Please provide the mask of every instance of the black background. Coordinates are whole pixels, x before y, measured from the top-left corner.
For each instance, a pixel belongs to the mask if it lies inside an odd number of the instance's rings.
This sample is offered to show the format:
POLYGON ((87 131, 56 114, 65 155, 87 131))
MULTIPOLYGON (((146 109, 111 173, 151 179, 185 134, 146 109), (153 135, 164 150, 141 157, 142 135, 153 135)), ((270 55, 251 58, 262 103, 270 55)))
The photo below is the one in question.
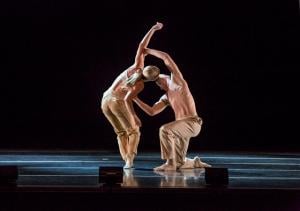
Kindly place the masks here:
MULTIPOLYGON (((298 87, 299 79, 296 74, 299 70, 297 52, 299 8, 295 0, 295 4, 286 1, 279 3, 259 1, 133 1, 121 1, 97 2, 61 0, 59 1, 11 1, 1 4, 1 48, 3 52, 1 66, 3 82, 2 107, 2 126, 0 149, 45 149, 49 150, 64 149, 68 150, 95 149, 117 149, 116 137, 111 127, 100 110, 100 100, 103 92, 109 87, 116 76, 133 63, 138 44, 150 27, 157 21, 164 23, 164 28, 155 34, 148 47, 168 52, 177 63, 188 83, 196 101, 198 113, 204 120, 203 130, 197 138, 192 139, 190 147, 197 150, 213 150, 300 151, 298 120, 298 87)), ((170 108, 155 117, 149 117, 136 107, 143 124, 139 151, 151 149, 159 150, 158 130, 161 125, 175 119, 170 108)), ((148 82, 139 97, 150 104, 155 102, 162 94, 161 89, 148 82)), ((168 73, 162 62, 152 57, 147 57, 146 64, 157 64, 164 73, 168 73)))

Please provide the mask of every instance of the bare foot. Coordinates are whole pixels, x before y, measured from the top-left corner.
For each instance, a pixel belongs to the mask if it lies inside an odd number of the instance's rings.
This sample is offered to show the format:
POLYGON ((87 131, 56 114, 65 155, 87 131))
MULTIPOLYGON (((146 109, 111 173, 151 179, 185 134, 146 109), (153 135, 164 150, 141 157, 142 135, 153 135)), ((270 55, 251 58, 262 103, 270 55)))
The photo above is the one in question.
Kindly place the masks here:
POLYGON ((167 164, 166 163, 162 165, 155 168, 154 167, 154 171, 175 171, 176 170, 176 166, 167 164))
POLYGON ((212 166, 204 162, 203 163, 197 155, 194 159, 195 160, 194 163, 194 167, 197 168, 203 168, 210 167, 212 166))
POLYGON ((124 167, 122 168, 127 169, 133 168, 133 158, 135 157, 127 155, 126 158, 126 163, 124 167))
POLYGON ((194 163, 195 165, 195 159, 185 158, 185 163, 178 168, 181 169, 191 169, 195 168, 194 163))

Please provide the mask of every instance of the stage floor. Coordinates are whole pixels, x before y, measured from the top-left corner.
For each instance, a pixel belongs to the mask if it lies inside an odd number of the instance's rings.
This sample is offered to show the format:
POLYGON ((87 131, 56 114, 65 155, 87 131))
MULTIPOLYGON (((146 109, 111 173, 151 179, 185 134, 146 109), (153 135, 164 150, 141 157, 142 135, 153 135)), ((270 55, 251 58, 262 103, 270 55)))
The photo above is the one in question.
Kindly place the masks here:
MULTIPOLYGON (((56 151, 48 152, 26 151, 2 151, 0 154, 0 165, 17 165, 19 168, 19 177, 17 183, 17 188, 35 187, 44 188, 80 188, 97 189, 103 185, 98 180, 99 168, 106 166, 123 167, 124 163, 117 152, 107 151, 56 151)), ((209 163, 214 167, 221 167, 228 168, 229 176, 229 183, 226 189, 273 189, 300 190, 300 154, 294 153, 233 152, 190 152, 188 157, 200 156, 202 161, 209 163)), ((153 171, 153 168, 163 163, 158 152, 140 152, 136 158, 135 163, 135 168, 130 170, 124 170, 123 175, 123 182, 120 188, 141 188, 145 189, 150 188, 170 188, 193 189, 203 189, 207 188, 204 177, 204 169, 194 169, 163 172, 158 173, 153 171)))
POLYGON ((122 168, 124 164, 117 152, 107 151, 53 151, 49 152, 25 151, 0 151, 0 165, 17 165, 19 169, 19 176, 16 185, 10 185, 0 184, 0 210, 52 210, 121 210, 125 211, 144 210, 173 210, 244 210, 300 210, 300 154, 294 153, 230 152, 189 152, 189 157, 200 156, 203 161, 208 163, 215 167, 223 167, 229 170, 229 186, 220 186, 214 187, 205 185, 205 169, 195 169, 156 173, 152 169, 162 163, 159 152, 140 152, 135 161, 135 168, 131 170, 125 170, 121 176, 123 183, 119 186, 106 186, 98 182, 99 167, 118 167, 122 168))

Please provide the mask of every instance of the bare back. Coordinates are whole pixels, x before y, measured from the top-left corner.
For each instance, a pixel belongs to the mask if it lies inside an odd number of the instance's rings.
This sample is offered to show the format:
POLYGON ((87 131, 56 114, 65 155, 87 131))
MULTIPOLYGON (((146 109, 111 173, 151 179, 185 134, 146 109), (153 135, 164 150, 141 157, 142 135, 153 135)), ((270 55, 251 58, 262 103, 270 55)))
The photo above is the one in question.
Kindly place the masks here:
POLYGON ((174 111, 176 120, 182 119, 187 117, 196 116, 197 116, 197 113, 195 104, 194 99, 185 80, 180 80, 180 82, 179 83, 174 81, 175 80, 167 79, 167 83, 168 89, 166 93, 170 105, 174 111))

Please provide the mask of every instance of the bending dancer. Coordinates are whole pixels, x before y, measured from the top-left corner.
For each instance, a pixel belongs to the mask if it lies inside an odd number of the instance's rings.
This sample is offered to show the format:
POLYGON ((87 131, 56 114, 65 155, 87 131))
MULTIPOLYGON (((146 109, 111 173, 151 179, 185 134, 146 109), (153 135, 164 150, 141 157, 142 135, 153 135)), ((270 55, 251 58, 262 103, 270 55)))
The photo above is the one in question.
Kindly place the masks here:
MULTIPOLYGON (((146 34, 138 46, 134 64, 121 73, 114 81, 110 87, 104 92, 101 104, 101 108, 105 116, 112 126, 117 136, 120 154, 125 163, 124 168, 132 168, 134 159, 136 155, 140 137, 140 132, 139 127, 141 126, 141 122, 134 110, 131 99, 144 89, 144 83, 142 77, 142 71, 144 67, 144 60, 145 56, 143 51, 148 46, 149 42, 155 31, 159 30, 164 26, 160 23, 156 23, 146 34)), ((157 67, 154 66, 148 66, 144 68, 150 70, 157 67)))
MULTIPOLYGON (((137 97, 133 99, 137 105, 148 114, 152 116, 162 112, 169 104, 175 113, 175 121, 166 124, 161 127, 159 133, 162 159, 166 160, 166 163, 153 169, 158 171, 171 170, 190 168, 196 168, 209 167, 211 166, 201 161, 199 157, 196 156, 193 160, 186 157, 187 151, 189 144, 190 138, 197 136, 200 132, 202 123, 202 119, 198 116, 193 96, 190 91, 188 85, 178 67, 170 56, 164 52, 152 49, 145 49, 145 55, 152 55, 163 60, 168 69, 171 73, 171 75, 159 74, 154 80, 159 87, 166 92, 152 107, 146 104, 137 97)), ((149 70, 144 70, 142 74, 148 74, 149 70)))

